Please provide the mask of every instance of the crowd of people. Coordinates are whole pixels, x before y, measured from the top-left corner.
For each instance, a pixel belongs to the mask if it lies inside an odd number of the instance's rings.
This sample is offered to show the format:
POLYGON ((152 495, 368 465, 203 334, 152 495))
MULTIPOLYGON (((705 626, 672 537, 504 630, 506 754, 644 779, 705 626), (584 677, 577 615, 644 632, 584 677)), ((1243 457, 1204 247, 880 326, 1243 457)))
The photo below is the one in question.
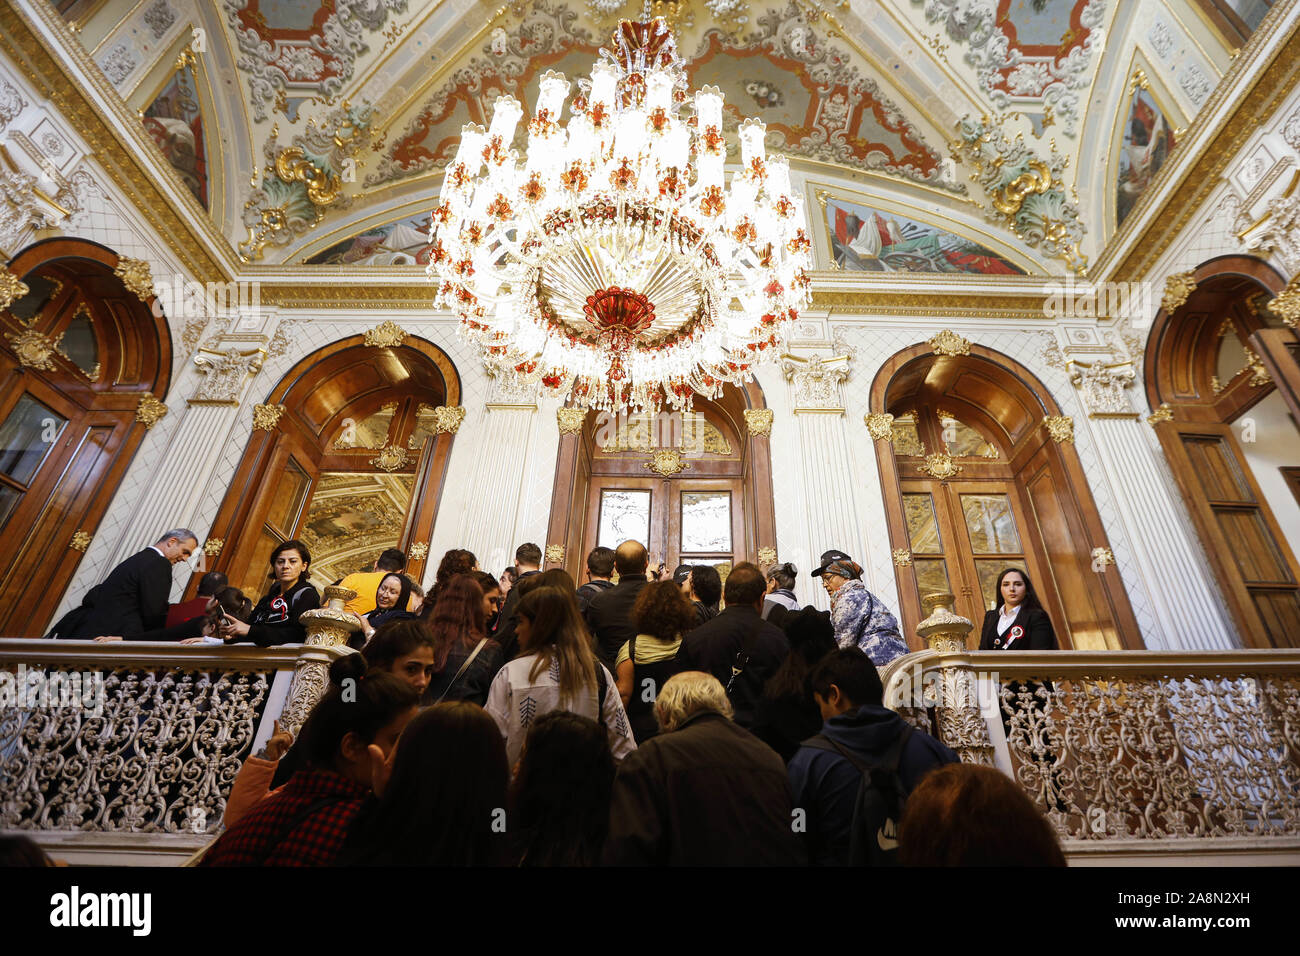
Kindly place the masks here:
MULTIPOLYGON (((654 570, 641 542, 591 551, 581 586, 563 569, 542 570, 541 549, 528 542, 500 578, 480 569, 472 552, 454 548, 442 558, 427 595, 404 572, 405 554, 390 548, 370 567, 337 582, 356 593, 346 609, 357 618, 356 650, 330 665, 330 684, 295 739, 277 725, 262 751, 246 759, 229 795, 221 834, 203 857, 202 866, 430 864, 593 865, 860 865, 1065 864, 1053 831, 1016 784, 999 771, 962 764, 950 749, 885 706, 879 668, 908 651, 894 615, 863 583, 861 567, 840 550, 828 550, 812 573, 832 596, 830 613, 797 605, 795 566, 737 563, 725 577, 706 564, 654 570)), ((177 528, 117 568, 53 629, 53 637, 291 644, 306 639, 301 614, 320 606, 307 547, 296 539, 276 546, 269 559, 269 587, 255 605, 214 572, 203 576, 195 600, 158 607, 159 580, 198 545, 193 533, 177 528)), ((1023 571, 1009 568, 998 581, 1005 604, 985 622, 985 641, 994 647, 1054 646, 1049 624, 1023 571)))

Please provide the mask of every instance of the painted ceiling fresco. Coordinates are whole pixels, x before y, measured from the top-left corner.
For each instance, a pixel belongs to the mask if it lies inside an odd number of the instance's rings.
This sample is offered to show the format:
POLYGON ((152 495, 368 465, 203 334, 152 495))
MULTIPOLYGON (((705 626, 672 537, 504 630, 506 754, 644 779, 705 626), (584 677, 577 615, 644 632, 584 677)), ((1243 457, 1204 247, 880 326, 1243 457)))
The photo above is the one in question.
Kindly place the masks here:
POLYGON ((145 128, 166 159, 180 175, 189 189, 204 207, 208 207, 208 177, 203 125, 198 98, 196 76, 192 65, 186 64, 179 69, 155 99, 144 111, 143 121, 145 128))
POLYGON ((1175 144, 1175 138, 1169 123, 1162 110, 1148 89, 1135 85, 1129 104, 1128 115, 1123 128, 1116 186, 1116 213, 1117 225, 1122 223, 1161 167, 1175 144))

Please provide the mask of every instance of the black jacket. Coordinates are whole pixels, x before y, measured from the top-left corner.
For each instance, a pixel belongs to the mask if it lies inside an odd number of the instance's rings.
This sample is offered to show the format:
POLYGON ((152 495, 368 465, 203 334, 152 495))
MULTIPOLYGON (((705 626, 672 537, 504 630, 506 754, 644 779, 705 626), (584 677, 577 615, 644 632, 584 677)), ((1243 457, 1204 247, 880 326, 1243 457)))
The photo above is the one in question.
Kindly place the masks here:
POLYGON ((87 639, 109 635, 132 635, 164 627, 167 613, 172 582, 172 564, 154 548, 147 548, 125 560, 112 570, 107 578, 87 593, 80 608, 66 616, 55 627, 51 635, 63 639, 87 639))
POLYGON ((618 652, 622 645, 636 635, 636 629, 631 620, 632 607, 647 582, 643 575, 629 575, 621 578, 617 585, 596 595, 589 604, 584 615, 587 624, 596 640, 596 651, 612 673, 618 652))
POLYGON ((987 610, 981 633, 980 650, 1056 650, 1058 646, 1049 616, 1043 609, 1022 608, 1005 635, 998 635, 997 628, 1000 614, 998 609, 987 610), (1014 640, 1009 647, 1005 646, 1012 630, 1018 626, 1026 632, 1014 640))
POLYGON ((477 640, 468 646, 459 640, 449 652, 442 671, 434 676, 421 699, 421 706, 428 706, 438 702, 470 701, 484 707, 492 681, 504 663, 502 649, 496 641, 490 639, 483 646, 465 672, 456 681, 456 676, 477 645, 477 640))
POLYGON ((710 865, 714 866, 799 865, 806 863, 805 851, 791 828, 792 806, 783 763, 771 749, 733 722, 714 712, 694 716, 673 732, 660 734, 642 745, 622 762, 614 783, 611 805, 610 828, 603 853, 605 865, 710 865))
POLYGON ((521 574, 509 592, 499 614, 495 631, 489 636, 500 645, 503 655, 503 662, 509 662, 518 652, 518 643, 513 618, 514 612, 520 600, 520 596, 517 587, 518 583, 525 578, 541 573, 538 569, 521 574))
POLYGON ((299 623, 301 613, 320 608, 320 596, 304 575, 285 595, 281 596, 278 584, 274 585, 269 593, 261 599, 252 612, 247 640, 264 647, 306 642, 306 627, 299 623))
POLYGON ((593 579, 577 588, 576 596, 580 611, 585 615, 588 606, 595 596, 615 586, 611 581, 603 579, 593 579))
POLYGON ((733 664, 749 636, 753 636, 748 660, 741 674, 737 676, 730 697, 738 724, 747 728, 753 724, 756 706, 766 682, 783 662, 790 649, 785 633, 778 627, 762 619, 757 608, 733 605, 726 608, 716 617, 697 627, 685 636, 679 656, 685 663, 684 670, 697 670, 710 673, 726 687, 731 680, 733 664))

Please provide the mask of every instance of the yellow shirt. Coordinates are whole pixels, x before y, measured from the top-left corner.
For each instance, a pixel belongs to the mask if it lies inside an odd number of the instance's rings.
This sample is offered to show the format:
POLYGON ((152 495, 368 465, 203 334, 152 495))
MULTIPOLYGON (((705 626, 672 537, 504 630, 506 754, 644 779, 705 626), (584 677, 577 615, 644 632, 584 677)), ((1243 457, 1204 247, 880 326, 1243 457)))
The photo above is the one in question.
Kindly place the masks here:
POLYGON ((378 588, 384 577, 393 572, 383 571, 374 572, 359 572, 348 575, 340 582, 340 586, 354 590, 358 596, 345 604, 345 610, 360 615, 368 614, 376 608, 376 596, 378 588))
MULTIPOLYGON (((637 648, 638 658, 636 663, 647 664, 669 659, 676 655, 681 644, 680 636, 668 642, 663 641, 651 635, 637 634, 637 648)), ((616 660, 616 669, 623 662, 629 660, 629 642, 625 642, 619 650, 616 660)))

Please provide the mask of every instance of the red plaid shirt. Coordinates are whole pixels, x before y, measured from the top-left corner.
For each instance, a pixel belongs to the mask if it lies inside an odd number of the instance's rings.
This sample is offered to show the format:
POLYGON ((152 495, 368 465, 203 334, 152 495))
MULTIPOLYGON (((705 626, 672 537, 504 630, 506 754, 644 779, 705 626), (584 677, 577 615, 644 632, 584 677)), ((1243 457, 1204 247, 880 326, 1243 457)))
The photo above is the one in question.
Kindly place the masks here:
POLYGON ((343 845, 351 823, 368 794, 368 789, 331 770, 303 770, 297 772, 281 790, 269 796, 250 811, 218 839, 202 860, 202 866, 327 866, 333 863, 343 845))

